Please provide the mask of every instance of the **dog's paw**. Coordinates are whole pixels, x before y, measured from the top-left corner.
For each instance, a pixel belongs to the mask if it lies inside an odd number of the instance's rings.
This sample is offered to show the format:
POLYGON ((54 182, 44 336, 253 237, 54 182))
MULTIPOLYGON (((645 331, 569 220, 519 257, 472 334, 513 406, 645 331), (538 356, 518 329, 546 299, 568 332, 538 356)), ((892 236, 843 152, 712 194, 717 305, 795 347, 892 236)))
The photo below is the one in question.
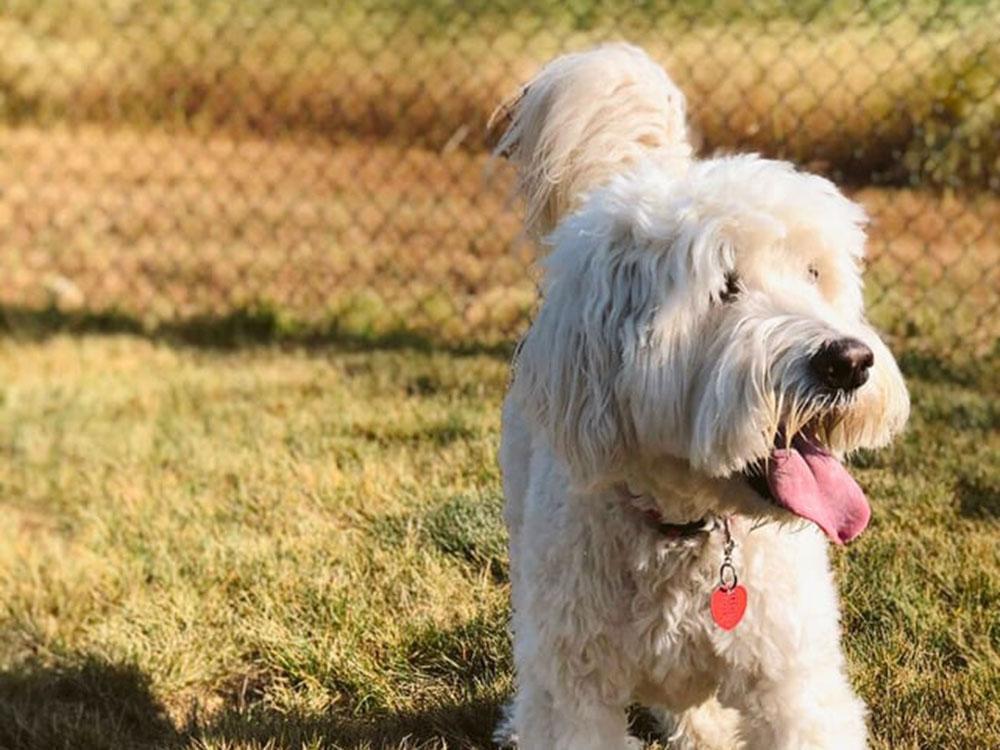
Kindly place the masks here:
POLYGON ((500 748, 509 749, 517 748, 518 740, 513 724, 513 701, 509 701, 502 709, 502 716, 500 721, 494 731, 492 739, 495 745, 500 748))

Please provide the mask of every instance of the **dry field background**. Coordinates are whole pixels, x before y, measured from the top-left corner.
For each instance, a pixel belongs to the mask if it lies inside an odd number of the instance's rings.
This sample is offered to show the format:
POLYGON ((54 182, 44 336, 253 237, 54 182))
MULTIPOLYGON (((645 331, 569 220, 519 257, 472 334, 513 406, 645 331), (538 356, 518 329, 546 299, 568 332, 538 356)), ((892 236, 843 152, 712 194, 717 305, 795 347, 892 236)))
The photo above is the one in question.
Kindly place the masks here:
MULTIPOLYGON (((71 316, 87 309, 152 329, 173 323, 190 332, 231 324, 234 313, 278 335, 336 334, 366 339, 410 330, 439 341, 490 344, 506 342, 530 315, 536 296, 529 247, 520 241, 516 211, 509 205, 510 171, 484 154, 456 150, 447 154, 386 144, 275 143, 254 138, 204 138, 122 130, 110 132, 90 126, 74 129, 0 128, 0 184, 7 185, 0 202, 0 250, 5 278, 0 299, 13 326, 51 306, 71 316)), ((1000 280, 1000 197, 986 192, 939 194, 925 188, 865 187, 850 191, 871 213, 868 290, 872 316, 884 330, 910 349, 950 353, 960 360, 990 355, 996 341, 1000 280)))
POLYGON ((390 140, 436 150, 449 146, 481 150, 484 121, 499 101, 555 53, 613 37, 641 43, 663 62, 689 95, 693 124, 707 148, 758 148, 867 182, 872 178, 997 187, 998 29, 996 0, 864 2, 694 0, 684 3, 615 0, 560 3, 347 0, 262 0, 243 4, 195 0, 75 0, 7 0, 0 22, 0 117, 17 122, 98 121, 110 124, 177 125, 206 132, 224 129, 275 136, 293 132, 317 134, 338 142, 354 138, 390 140))
POLYGON ((508 345, 529 318, 534 299, 529 250, 520 243, 507 168, 486 159, 484 122, 496 103, 557 50, 622 36, 643 44, 664 62, 689 95, 693 130, 706 154, 718 149, 758 149, 830 174, 863 200, 873 217, 869 294, 875 320, 906 348, 970 359, 996 354, 1000 247, 997 234, 1000 151, 1000 4, 994 0, 886 3, 752 2, 526 4, 515 0, 487 3, 268 0, 248 4, 115 0, 9 0, 0 20, 0 256, 7 282, 0 289, 9 327, 51 324, 82 313, 129 328, 274 332, 282 336, 377 338, 405 336, 452 345, 508 345))

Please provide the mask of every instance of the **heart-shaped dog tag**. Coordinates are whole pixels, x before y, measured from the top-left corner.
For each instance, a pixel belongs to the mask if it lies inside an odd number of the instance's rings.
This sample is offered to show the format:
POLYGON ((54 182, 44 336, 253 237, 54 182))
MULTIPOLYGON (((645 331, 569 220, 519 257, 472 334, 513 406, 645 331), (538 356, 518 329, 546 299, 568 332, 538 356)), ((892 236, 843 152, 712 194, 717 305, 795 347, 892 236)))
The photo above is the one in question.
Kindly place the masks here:
POLYGON ((728 589, 721 587, 716 588, 711 597, 711 611, 713 619, 718 626, 727 631, 731 630, 742 620, 747 604, 747 591, 741 584, 728 589))

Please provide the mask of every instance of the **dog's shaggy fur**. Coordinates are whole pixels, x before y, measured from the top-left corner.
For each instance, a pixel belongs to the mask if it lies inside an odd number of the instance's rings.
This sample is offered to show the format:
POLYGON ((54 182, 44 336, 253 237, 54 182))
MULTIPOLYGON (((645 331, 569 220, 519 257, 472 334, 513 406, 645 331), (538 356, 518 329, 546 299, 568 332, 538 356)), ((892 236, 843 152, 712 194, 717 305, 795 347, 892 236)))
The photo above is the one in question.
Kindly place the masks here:
MULTIPOLYGON (((823 533, 748 481, 754 475, 776 483, 771 464, 799 438, 818 446, 827 467, 855 448, 881 446, 902 428, 908 413, 908 396, 895 360, 863 316, 860 269, 865 240, 863 211, 824 179, 751 154, 695 161, 686 134, 684 97, 662 70, 634 46, 613 45, 556 59, 499 112, 499 152, 513 160, 526 203, 527 227, 545 254, 542 308, 521 345, 505 407, 501 456, 510 538, 516 695, 498 736, 528 750, 630 748, 625 708, 636 700, 663 714, 675 747, 823 748, 849 750, 866 744, 865 709, 848 684, 839 642, 838 605, 823 533), (668 539, 632 501, 637 495, 653 504, 660 521, 677 524, 705 518, 730 518, 736 568, 750 600, 744 619, 730 632, 715 625, 708 609, 724 552, 721 530, 668 539), (831 389, 818 381, 815 357, 831 342, 851 340, 874 357, 863 384, 831 389)), ((844 542, 868 521, 865 517, 825 526, 827 534, 844 542)))

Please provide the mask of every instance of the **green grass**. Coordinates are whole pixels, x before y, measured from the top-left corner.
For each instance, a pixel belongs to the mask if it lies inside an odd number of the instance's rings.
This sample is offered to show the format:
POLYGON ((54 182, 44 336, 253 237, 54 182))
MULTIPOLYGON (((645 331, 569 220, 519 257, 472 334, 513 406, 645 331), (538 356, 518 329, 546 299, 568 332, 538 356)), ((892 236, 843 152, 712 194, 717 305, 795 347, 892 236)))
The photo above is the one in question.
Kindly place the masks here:
MULTIPOLYGON (((504 356, 426 351, 261 346, 221 349, 122 335, 60 335, 29 340, 0 338, 0 748, 16 750, 177 747, 202 750, 283 748, 484 747, 500 703, 511 688, 505 554, 495 453, 507 370, 504 356)), ((844 599, 846 642, 854 683, 870 705, 877 748, 987 748, 1000 743, 1000 558, 1000 407, 991 367, 956 371, 930 357, 903 356, 914 399, 912 427, 894 448, 859 457, 857 474, 874 499, 875 522, 857 544, 833 554, 844 599)))

